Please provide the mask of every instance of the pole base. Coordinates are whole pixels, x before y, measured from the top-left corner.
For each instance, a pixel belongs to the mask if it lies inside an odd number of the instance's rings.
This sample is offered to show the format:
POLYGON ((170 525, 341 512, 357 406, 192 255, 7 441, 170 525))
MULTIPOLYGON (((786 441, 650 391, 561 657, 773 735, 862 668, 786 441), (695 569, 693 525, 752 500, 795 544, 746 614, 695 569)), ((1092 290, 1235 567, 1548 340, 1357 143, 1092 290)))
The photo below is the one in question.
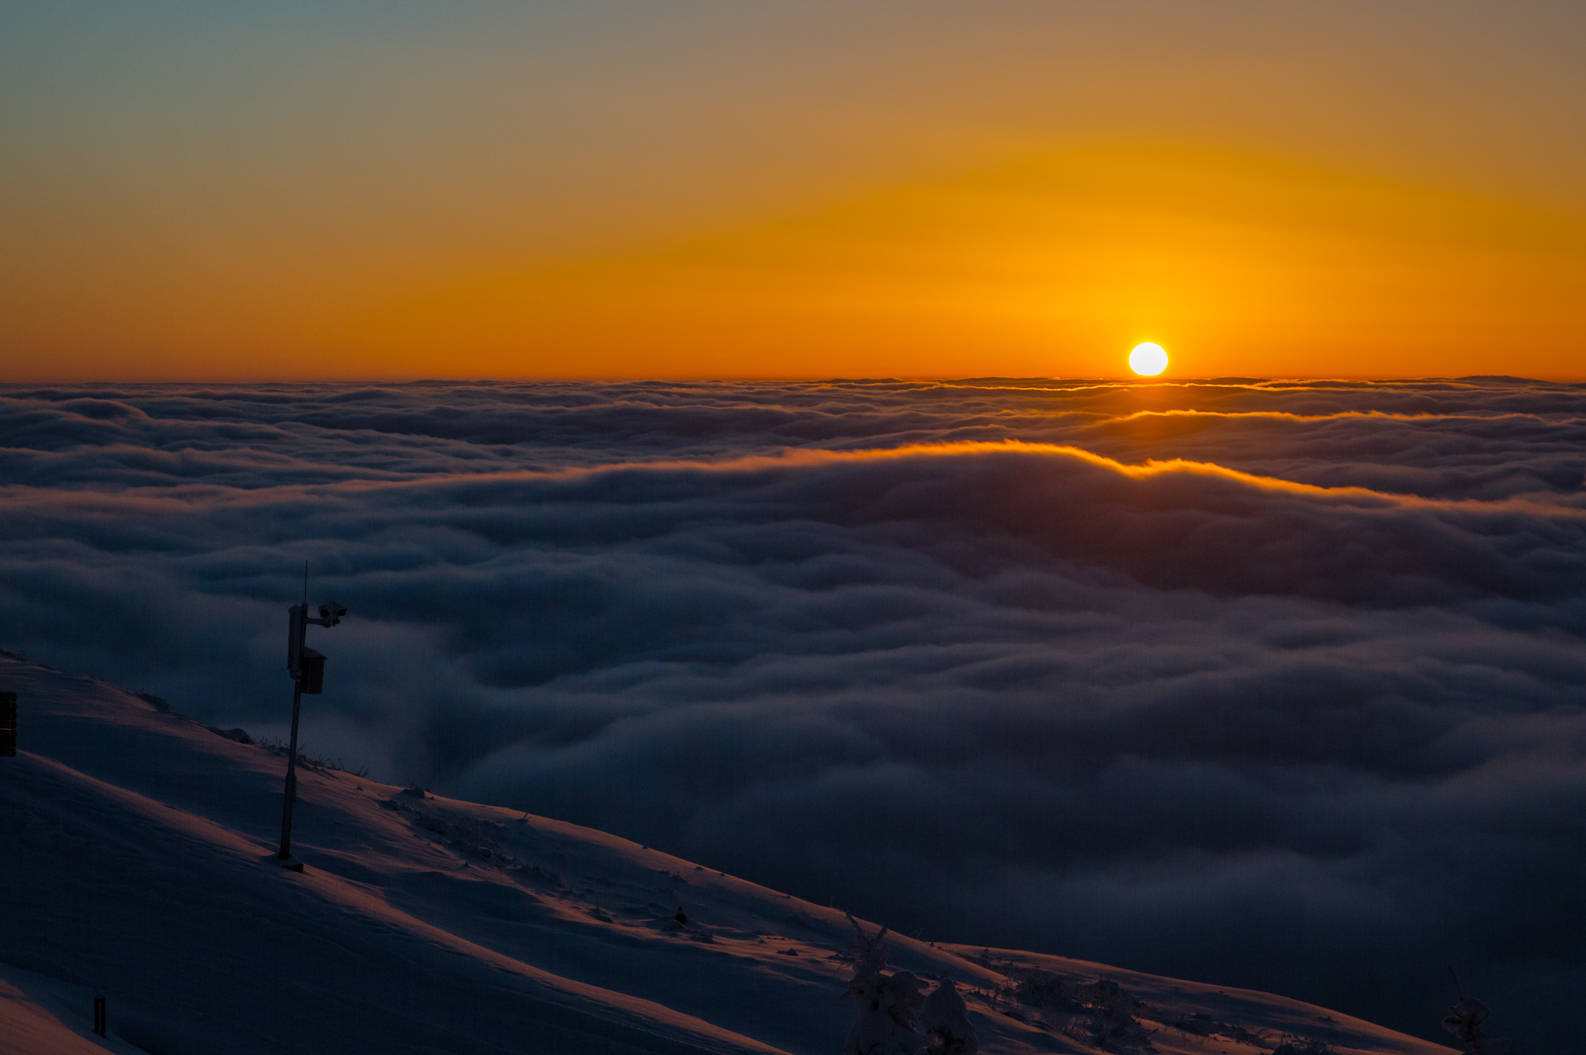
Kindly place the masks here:
POLYGON ((305 865, 294 857, 284 857, 276 856, 272 858, 277 865, 283 869, 299 873, 303 872, 305 865))

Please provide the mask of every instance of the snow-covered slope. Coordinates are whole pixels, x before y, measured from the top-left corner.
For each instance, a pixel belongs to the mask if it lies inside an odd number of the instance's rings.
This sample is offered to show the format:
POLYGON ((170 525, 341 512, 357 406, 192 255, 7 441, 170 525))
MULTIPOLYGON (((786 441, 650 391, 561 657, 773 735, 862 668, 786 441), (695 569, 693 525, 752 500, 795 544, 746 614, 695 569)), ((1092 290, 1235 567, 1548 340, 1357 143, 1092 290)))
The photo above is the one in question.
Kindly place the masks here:
MULTIPOLYGON (((841 996, 851 971, 840 955, 856 938, 842 911, 805 902, 610 835, 520 812, 450 800, 330 770, 301 769, 293 842, 304 872, 275 865, 283 763, 279 754, 157 709, 144 699, 91 679, 0 658, 0 688, 20 694, 20 754, 0 764, 0 1052, 201 1053, 360 1052, 839 1053, 856 1011, 841 996), (109 1037, 92 1035, 93 995, 108 998, 109 1037)), ((1284 998, 1166 979, 1058 957, 945 945, 894 935, 885 944, 890 963, 926 980, 950 976, 964 996, 984 1052, 1088 1052, 1110 1030, 1112 1050, 1248 1055, 1315 1040, 1332 1052, 1431 1055, 1449 1050, 1284 998)))

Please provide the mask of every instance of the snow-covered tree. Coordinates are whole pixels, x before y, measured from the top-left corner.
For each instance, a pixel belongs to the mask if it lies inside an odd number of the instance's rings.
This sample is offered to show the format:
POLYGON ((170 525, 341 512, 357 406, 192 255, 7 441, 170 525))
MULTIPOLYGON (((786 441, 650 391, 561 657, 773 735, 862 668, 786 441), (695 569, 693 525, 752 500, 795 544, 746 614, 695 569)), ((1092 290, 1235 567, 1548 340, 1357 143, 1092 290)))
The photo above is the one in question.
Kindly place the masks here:
POLYGON ((1487 1024, 1489 1009, 1479 1000, 1466 994, 1454 969, 1450 966, 1449 971, 1459 997, 1442 1020, 1443 1028, 1459 1041, 1462 1055, 1508 1055, 1510 1049, 1508 1041, 1491 1037, 1487 1024))
POLYGON ((846 995, 858 1002, 858 1019, 849 1032, 845 1047, 845 1055, 919 1055, 920 1041, 914 1027, 920 987, 918 980, 908 971, 887 975, 883 944, 887 931, 884 926, 873 938, 868 938, 850 914, 849 920, 859 939, 852 953, 854 969, 846 995))
POLYGON ((1466 1055, 1490 1055, 1485 1031, 1485 1023, 1489 1013, 1488 1009, 1480 1000, 1462 995, 1441 1021, 1444 1029, 1459 1041, 1466 1055))

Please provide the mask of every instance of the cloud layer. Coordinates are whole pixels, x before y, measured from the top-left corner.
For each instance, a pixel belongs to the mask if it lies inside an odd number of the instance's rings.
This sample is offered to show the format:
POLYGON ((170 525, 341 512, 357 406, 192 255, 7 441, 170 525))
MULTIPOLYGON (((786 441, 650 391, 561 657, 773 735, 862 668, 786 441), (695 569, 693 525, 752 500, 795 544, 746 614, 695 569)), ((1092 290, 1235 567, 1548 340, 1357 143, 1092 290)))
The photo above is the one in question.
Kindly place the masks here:
POLYGON ((353 617, 313 641, 331 656, 326 693, 306 713, 308 747, 397 779, 596 825, 938 938, 1039 948, 1304 996, 1429 1036, 1446 1001, 1445 964, 1460 965, 1517 1041, 1559 1051, 1576 1032, 1564 994, 1586 990, 1586 467, 1586 387, 1495 378, 1390 383, 1225 381, 1185 384, 1007 381, 810 383, 0 388, 0 644, 157 692, 204 720, 278 733, 285 718, 284 613, 310 560, 314 598, 338 597, 353 617))

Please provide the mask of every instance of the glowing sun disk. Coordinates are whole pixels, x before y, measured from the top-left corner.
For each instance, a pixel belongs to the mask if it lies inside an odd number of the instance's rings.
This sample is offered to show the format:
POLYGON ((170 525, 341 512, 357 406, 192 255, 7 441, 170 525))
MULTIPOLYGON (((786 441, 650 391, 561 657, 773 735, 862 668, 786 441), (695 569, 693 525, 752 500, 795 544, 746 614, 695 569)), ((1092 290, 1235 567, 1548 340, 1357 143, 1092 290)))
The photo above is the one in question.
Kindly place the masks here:
POLYGON ((1153 376, 1161 374, 1168 364, 1168 356, 1161 346, 1153 342, 1142 342, 1133 348, 1129 357, 1129 365, 1136 374, 1144 376, 1153 376))

